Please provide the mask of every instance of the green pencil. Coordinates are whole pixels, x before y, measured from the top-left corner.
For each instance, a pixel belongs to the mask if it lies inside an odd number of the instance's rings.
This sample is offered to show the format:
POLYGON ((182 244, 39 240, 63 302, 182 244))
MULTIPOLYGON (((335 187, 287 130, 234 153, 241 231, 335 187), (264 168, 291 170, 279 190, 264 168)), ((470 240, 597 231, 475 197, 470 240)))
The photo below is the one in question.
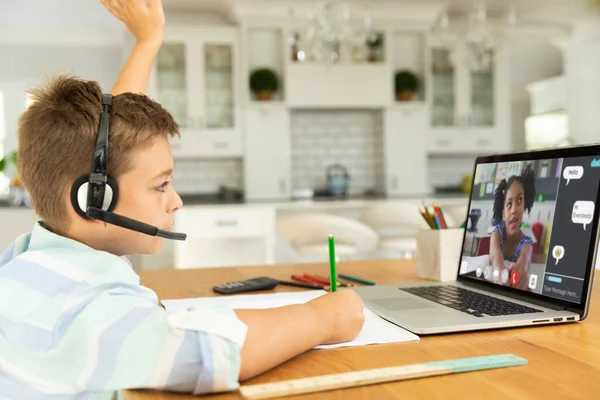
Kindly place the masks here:
POLYGON ((336 263, 335 246, 334 241, 334 237, 331 233, 328 238, 329 247, 330 269, 330 282, 331 292, 335 292, 337 289, 337 280, 336 263))

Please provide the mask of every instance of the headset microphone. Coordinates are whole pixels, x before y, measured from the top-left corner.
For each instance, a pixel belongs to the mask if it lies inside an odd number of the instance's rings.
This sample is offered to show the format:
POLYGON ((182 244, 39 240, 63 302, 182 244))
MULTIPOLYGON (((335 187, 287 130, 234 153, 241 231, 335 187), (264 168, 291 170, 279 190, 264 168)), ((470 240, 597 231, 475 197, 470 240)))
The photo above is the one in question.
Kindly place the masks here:
POLYGON ((169 232, 171 231, 162 230, 154 226, 126 217, 110 212, 93 207, 88 207, 87 211, 87 215, 95 219, 128 229, 139 232, 168 239, 179 240, 185 240, 187 236, 185 233, 169 232))
POLYGON ((185 233, 171 232, 112 212, 117 204, 119 189, 116 181, 108 176, 107 171, 108 144, 110 109, 112 102, 112 95, 104 94, 102 100, 103 111, 102 111, 96 144, 94 152, 92 170, 90 174, 81 176, 73 183, 70 195, 72 205, 80 217, 92 220, 98 220, 127 229, 153 236, 176 240, 186 240, 187 236, 185 233))

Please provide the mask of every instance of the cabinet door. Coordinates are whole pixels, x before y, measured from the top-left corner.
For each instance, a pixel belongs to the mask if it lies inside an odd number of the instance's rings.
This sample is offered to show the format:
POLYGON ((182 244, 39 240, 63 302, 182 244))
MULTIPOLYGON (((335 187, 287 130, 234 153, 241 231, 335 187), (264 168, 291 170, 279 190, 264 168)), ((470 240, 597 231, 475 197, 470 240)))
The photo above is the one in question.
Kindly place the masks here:
POLYGON ((261 200, 270 199, 289 199, 291 195, 291 140, 289 111, 283 106, 252 105, 246 111, 245 169, 245 195, 248 200, 257 199, 261 200))
POLYGON ((387 109, 385 115, 384 135, 385 151, 386 195, 424 194, 429 192, 428 181, 427 136, 423 134, 427 129, 429 114, 427 107, 423 106, 411 107, 399 107, 387 109))
POLYGON ((202 93, 204 109, 204 128, 209 131, 213 130, 218 131, 223 131, 234 130, 238 124, 236 112, 237 103, 235 85, 236 81, 235 76, 236 71, 235 64, 236 60, 234 54, 234 44, 230 42, 215 42, 205 41, 202 45, 204 71, 203 75, 204 89, 202 93))
POLYGON ((496 124, 495 117, 495 73, 496 68, 493 62, 488 69, 476 70, 469 70, 468 92, 469 94, 469 126, 474 127, 492 127, 496 124))
POLYGON ((237 43, 234 38, 223 40, 213 40, 209 37, 202 40, 202 74, 203 90, 198 93, 202 98, 198 103, 202 105, 201 156, 243 156, 243 147, 239 116, 239 106, 237 84, 238 65, 237 54, 237 43))
POLYGON ((193 77, 193 73, 190 69, 190 52, 192 47, 187 39, 183 38, 173 38, 164 42, 158 54, 156 63, 151 81, 151 89, 148 94, 152 97, 171 113, 182 129, 193 129, 196 127, 191 117, 190 112, 191 103, 190 96, 196 86, 193 77))
POLYGON ((449 51, 445 49, 437 48, 433 48, 431 60, 432 85, 431 90, 432 101, 431 108, 431 127, 438 128, 453 127, 455 124, 455 117, 456 111, 455 109, 457 86, 456 68, 451 63, 449 51))

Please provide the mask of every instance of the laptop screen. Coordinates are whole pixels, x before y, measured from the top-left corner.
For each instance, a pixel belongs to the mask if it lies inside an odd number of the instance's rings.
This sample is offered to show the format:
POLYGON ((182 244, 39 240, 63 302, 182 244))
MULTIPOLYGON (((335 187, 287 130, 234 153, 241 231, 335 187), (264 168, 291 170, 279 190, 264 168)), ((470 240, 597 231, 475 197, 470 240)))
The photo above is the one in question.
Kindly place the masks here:
POLYGON ((586 276, 593 237, 595 203, 597 199, 600 181, 600 157, 586 156, 525 160, 503 162, 481 163, 476 164, 462 255, 458 275, 509 287, 580 305, 586 292, 586 276))

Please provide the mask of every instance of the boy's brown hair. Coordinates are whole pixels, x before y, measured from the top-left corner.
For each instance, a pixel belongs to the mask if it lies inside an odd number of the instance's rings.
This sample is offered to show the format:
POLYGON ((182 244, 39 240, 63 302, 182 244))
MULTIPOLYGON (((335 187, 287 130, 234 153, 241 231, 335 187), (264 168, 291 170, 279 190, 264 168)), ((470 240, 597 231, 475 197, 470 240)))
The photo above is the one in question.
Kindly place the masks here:
MULTIPOLYGON (((79 176, 90 173, 92 158, 97 136, 101 111, 102 89, 98 83, 64 75, 51 78, 41 87, 29 90, 34 103, 20 116, 18 130, 18 166, 19 174, 30 194, 35 211, 48 227, 58 233, 65 233, 70 224, 67 213, 70 206, 68 191, 79 176)), ((162 106, 143 94, 125 93, 113 97, 110 116, 108 175, 115 180, 132 168, 130 157, 131 152, 151 145, 156 138, 179 136, 179 127, 171 115, 162 106)))

